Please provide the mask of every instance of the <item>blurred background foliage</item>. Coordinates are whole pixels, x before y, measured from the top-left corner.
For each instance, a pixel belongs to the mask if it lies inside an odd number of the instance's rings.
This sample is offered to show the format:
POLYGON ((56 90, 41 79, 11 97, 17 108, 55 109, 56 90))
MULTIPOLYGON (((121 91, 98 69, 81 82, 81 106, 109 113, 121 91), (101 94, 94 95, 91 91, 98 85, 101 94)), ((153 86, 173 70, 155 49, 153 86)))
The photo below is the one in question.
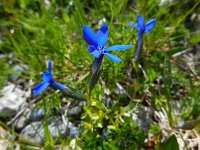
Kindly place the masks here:
MULTIPOLYGON (((115 44, 132 44, 133 48, 127 51, 114 53, 122 59, 123 63, 115 63, 104 57, 102 75, 92 94, 92 98, 88 100, 89 106, 84 107, 84 113, 82 116, 85 122, 83 129, 82 139, 79 139, 80 145, 88 149, 93 148, 97 145, 106 149, 124 147, 131 149, 135 149, 139 147, 144 147, 143 142, 146 136, 138 126, 127 117, 120 115, 125 121, 125 123, 116 123, 119 118, 109 127, 114 130, 111 134, 109 128, 105 128, 105 132, 99 131, 99 125, 109 125, 112 121, 108 119, 112 113, 116 114, 120 113, 120 107, 124 105, 123 112, 143 105, 150 105, 153 109, 158 110, 163 108, 167 110, 170 124, 175 127, 179 121, 185 121, 190 120, 194 123, 196 128, 200 131, 199 121, 200 107, 200 72, 199 65, 200 55, 199 48, 200 36, 198 16, 200 12, 200 0, 170 0, 165 2, 158 0, 93 0, 50 0, 4 0, 0 2, 0 52, 1 56, 0 65, 1 70, 0 77, 0 87, 3 87, 15 72, 13 70, 14 64, 19 64, 25 66, 25 72, 21 77, 25 79, 29 79, 39 83, 41 79, 41 72, 46 69, 46 62, 49 57, 53 60, 53 71, 56 80, 62 83, 67 84, 84 92, 86 91, 89 68, 94 58, 87 52, 87 43, 83 40, 82 33, 82 29, 84 25, 90 25, 96 32, 103 23, 107 23, 109 27, 109 37, 107 46, 115 44), (150 34, 145 35, 141 63, 142 69, 132 62, 137 35, 137 31, 133 30, 128 24, 129 21, 136 22, 137 14, 141 14, 145 18, 146 22, 155 17, 157 21, 155 27, 150 34), (104 106, 98 108, 93 104, 96 99, 96 103, 103 102, 108 96, 115 105, 105 111, 104 106), (192 60, 183 60, 181 53, 189 52, 193 54, 192 60), (125 89, 125 94, 120 94, 116 92, 117 85, 121 85, 125 89), (99 133, 107 133, 106 139, 99 133), (95 117, 100 118, 98 123, 95 117), (176 106, 178 101, 181 106, 176 106), (177 110, 179 115, 174 115, 177 110), (101 115, 101 111, 106 113, 101 115), (192 68, 188 63, 192 64, 192 68)), ((60 96, 55 96, 55 93, 49 95, 45 98, 49 92, 42 94, 43 99, 52 103, 47 107, 51 110, 56 107, 58 109, 61 105, 59 101, 60 96)), ((152 125, 151 132, 156 134, 160 131, 158 125, 152 125)))

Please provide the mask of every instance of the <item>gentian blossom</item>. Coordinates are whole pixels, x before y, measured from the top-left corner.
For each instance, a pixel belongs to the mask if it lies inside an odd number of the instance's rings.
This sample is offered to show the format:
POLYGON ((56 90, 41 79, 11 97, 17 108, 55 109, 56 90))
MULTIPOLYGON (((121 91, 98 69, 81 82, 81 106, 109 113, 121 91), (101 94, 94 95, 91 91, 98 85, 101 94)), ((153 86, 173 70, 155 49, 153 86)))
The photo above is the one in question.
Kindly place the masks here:
POLYGON ((88 50, 92 56, 93 55, 97 60, 98 63, 98 58, 100 63, 104 55, 106 56, 114 62, 121 62, 121 59, 118 57, 107 52, 117 50, 126 50, 131 48, 133 46, 131 45, 115 45, 110 47, 106 47, 106 45, 108 38, 108 26, 105 24, 103 24, 97 32, 98 33, 94 33, 94 32, 90 27, 85 25, 83 28, 83 36, 85 40, 89 45, 88 50))
POLYGON ((39 94, 44 91, 47 87, 51 86, 55 88, 60 90, 64 90, 66 87, 63 85, 59 83, 54 81, 53 79, 52 68, 51 60, 49 58, 48 60, 48 71, 44 71, 43 73, 42 80, 43 78, 43 82, 36 85, 33 90, 34 96, 38 95, 39 94))
POLYGON ((143 41, 143 34, 147 33, 151 33, 149 32, 153 29, 154 25, 155 27, 156 19, 152 19, 145 24, 145 22, 142 16, 140 15, 138 15, 137 20, 137 25, 135 25, 131 22, 129 22, 130 27, 131 26, 138 31, 138 39, 136 44, 135 57, 135 62, 137 62, 139 58, 140 53, 141 53, 143 41))
POLYGON ((97 32, 96 34, 90 27, 85 25, 83 28, 83 36, 86 42, 89 44, 88 49, 89 53, 95 57, 95 59, 91 67, 88 84, 89 82, 89 91, 91 92, 98 80, 100 76, 101 70, 101 65, 104 55, 106 56, 114 62, 121 62, 121 59, 118 57, 107 52, 114 50, 126 50, 133 47, 131 46, 133 45, 115 45, 110 47, 106 47, 106 45, 108 38, 108 26, 105 24, 103 24, 97 32))

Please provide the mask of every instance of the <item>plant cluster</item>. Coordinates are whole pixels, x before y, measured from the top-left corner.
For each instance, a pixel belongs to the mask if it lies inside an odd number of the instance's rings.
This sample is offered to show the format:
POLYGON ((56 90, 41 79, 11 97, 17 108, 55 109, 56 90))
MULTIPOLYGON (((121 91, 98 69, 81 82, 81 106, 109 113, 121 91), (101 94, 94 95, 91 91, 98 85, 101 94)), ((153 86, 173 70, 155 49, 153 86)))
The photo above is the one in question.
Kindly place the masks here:
MULTIPOLYGON (((1 25, 0 30, 3 30, 2 34, 5 38, 1 44, 0 48, 3 54, 12 53, 14 54, 13 62, 19 62, 27 65, 26 73, 21 75, 23 78, 37 81, 41 80, 41 73, 46 67, 45 63, 48 59, 47 71, 43 71, 42 82, 33 87, 33 95, 41 98, 41 101, 37 105, 45 108, 45 113, 46 117, 54 114, 54 110, 59 111, 63 104, 63 99, 69 101, 73 100, 86 102, 78 122, 72 117, 68 119, 78 124, 80 135, 72 139, 64 138, 66 139, 53 140, 46 125, 45 128, 46 143, 40 147, 44 147, 48 149, 53 149, 60 141, 62 146, 69 145, 75 149, 140 149, 155 148, 159 149, 163 148, 174 149, 169 145, 175 145, 174 148, 177 148, 176 136, 172 136, 164 143, 161 127, 157 123, 156 118, 147 130, 143 129, 139 123, 133 120, 135 114, 140 115, 144 107, 147 107, 154 111, 159 111, 166 110, 169 123, 172 128, 176 129, 180 121, 191 121, 198 131, 200 131, 199 120, 200 107, 199 76, 199 70, 195 71, 189 67, 187 68, 182 56, 186 53, 193 53, 193 48, 199 41, 199 33, 190 30, 190 26, 194 27, 193 15, 195 11, 199 12, 198 7, 200 2, 197 0, 191 1, 187 0, 183 2, 179 0, 173 0, 161 5, 159 1, 155 0, 147 1, 130 1, 126 0, 102 1, 55 0, 49 1, 31 1, 21 0, 17 2, 13 0, 9 2, 4 1, 0 6, 1 25), (152 134, 153 138, 149 140, 149 132, 152 134), (145 23, 147 18, 155 18, 150 20, 145 23), (128 22, 135 19, 137 23, 128 22), (88 46, 88 53, 85 47, 88 46)), ((3 70, 2 78, 0 75, 0 84, 3 85, 11 71, 10 66, 6 65, 7 58, 0 59, 0 65, 3 70)), ((141 114, 144 119, 146 114, 141 114)))

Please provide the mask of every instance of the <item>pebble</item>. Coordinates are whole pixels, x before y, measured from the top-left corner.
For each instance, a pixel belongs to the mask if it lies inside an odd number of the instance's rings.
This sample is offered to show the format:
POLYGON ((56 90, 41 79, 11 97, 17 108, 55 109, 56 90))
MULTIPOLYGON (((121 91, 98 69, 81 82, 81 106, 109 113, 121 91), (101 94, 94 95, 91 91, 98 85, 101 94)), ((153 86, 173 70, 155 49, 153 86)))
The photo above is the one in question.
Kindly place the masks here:
POLYGON ((11 117, 15 116, 20 109, 21 106, 26 103, 27 96, 28 97, 29 97, 31 93, 26 91, 24 91, 19 88, 13 84, 10 84, 6 86, 0 92, 0 117, 4 118, 11 117))
MULTIPOLYGON (((70 122, 66 119, 67 123, 67 127, 64 122, 60 116, 53 116, 55 117, 50 117, 48 120, 48 129, 52 136, 54 140, 55 139, 61 135, 62 137, 66 137, 67 135, 71 137, 74 137, 78 135, 78 131, 76 127, 70 122)), ((29 140, 36 143, 41 143, 45 141, 44 125, 42 121, 36 121, 38 122, 33 122, 25 127, 21 132, 21 136, 28 140, 29 140)), ((19 139, 23 141, 23 138, 19 139)))

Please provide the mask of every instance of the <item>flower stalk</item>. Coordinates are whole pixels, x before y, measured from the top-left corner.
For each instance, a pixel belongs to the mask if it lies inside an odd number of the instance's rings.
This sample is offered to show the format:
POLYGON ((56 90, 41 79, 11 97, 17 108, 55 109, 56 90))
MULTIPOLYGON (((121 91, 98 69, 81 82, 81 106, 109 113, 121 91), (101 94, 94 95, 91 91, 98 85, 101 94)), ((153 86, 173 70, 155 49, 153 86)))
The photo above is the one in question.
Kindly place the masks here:
POLYGON ((136 47, 134 57, 134 61, 137 62, 138 62, 139 58, 141 54, 143 43, 143 35, 146 33, 150 33, 151 29, 152 30, 156 23, 156 19, 152 19, 145 24, 144 18, 140 15, 138 15, 137 20, 137 25, 135 25, 131 22, 129 22, 130 27, 131 26, 138 31, 138 39, 136 43, 136 47))

